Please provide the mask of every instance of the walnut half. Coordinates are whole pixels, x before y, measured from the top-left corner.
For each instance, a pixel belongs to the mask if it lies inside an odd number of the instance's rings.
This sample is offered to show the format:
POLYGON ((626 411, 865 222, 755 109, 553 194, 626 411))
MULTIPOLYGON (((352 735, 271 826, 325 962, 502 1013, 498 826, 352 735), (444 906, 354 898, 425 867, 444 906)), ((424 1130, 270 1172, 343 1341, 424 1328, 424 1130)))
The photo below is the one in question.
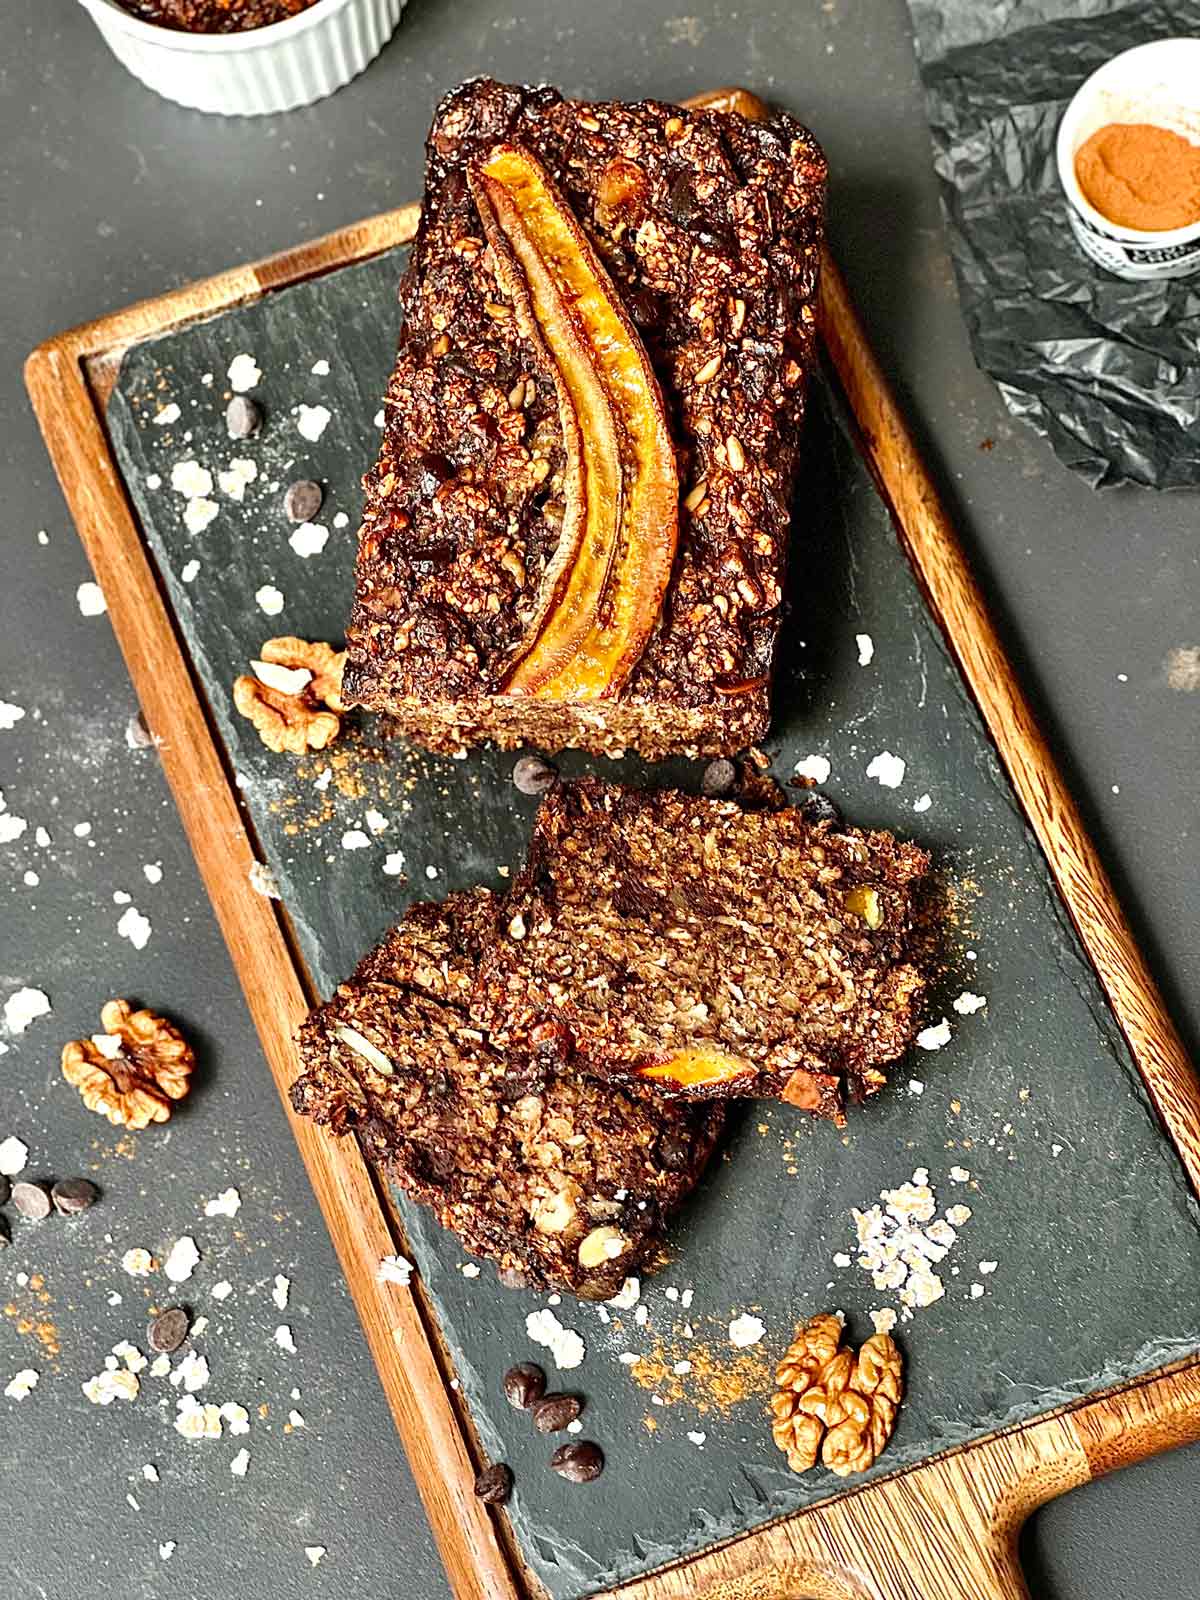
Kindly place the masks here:
POLYGON ((299 754, 328 747, 339 735, 344 704, 340 692, 346 652, 335 652, 329 644, 309 642, 291 635, 265 640, 253 674, 242 675, 234 681, 233 696, 236 709, 253 723, 263 743, 273 752, 299 754))
POLYGON ((806 1322, 777 1368, 777 1388, 771 1402, 773 1438, 795 1473, 803 1472, 820 1462, 841 1478, 867 1470, 881 1453, 891 1435, 902 1394, 902 1365, 900 1352, 888 1333, 878 1333, 867 1339, 857 1354, 842 1342, 843 1330, 836 1316, 824 1313, 806 1322))
POLYGON ((177 1028, 165 1019, 145 1009, 134 1011, 124 999, 113 999, 103 1007, 100 1018, 106 1034, 69 1042, 62 1051, 62 1075, 78 1090, 87 1108, 107 1117, 111 1124, 138 1130, 152 1123, 169 1120, 172 1102, 182 1099, 189 1090, 195 1052, 177 1028))

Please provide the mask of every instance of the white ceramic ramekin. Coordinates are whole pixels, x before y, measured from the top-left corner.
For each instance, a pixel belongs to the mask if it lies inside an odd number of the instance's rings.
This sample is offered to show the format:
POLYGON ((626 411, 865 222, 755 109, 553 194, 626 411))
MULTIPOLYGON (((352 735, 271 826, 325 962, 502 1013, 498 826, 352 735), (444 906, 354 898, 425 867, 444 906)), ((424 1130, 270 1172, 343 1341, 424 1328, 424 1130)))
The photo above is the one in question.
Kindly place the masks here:
POLYGON ((81 0, 115 55, 130 72, 162 96, 193 109, 227 115, 263 115, 309 104, 332 93, 358 75, 379 54, 397 26, 405 0, 321 0, 296 16, 255 30, 225 34, 197 34, 161 27, 136 18, 112 0, 81 0))
POLYGON ((1068 215, 1073 232, 1086 253, 1101 266, 1124 279, 1147 280, 1183 277, 1200 270, 1200 222, 1177 230, 1150 232, 1119 227, 1092 207, 1082 193, 1075 173, 1075 157, 1081 145, 1098 129, 1110 123, 1147 123, 1170 129, 1200 146, 1200 38, 1173 38, 1137 46, 1111 59, 1084 82, 1066 109, 1058 131, 1056 155, 1059 177, 1069 202, 1068 215))

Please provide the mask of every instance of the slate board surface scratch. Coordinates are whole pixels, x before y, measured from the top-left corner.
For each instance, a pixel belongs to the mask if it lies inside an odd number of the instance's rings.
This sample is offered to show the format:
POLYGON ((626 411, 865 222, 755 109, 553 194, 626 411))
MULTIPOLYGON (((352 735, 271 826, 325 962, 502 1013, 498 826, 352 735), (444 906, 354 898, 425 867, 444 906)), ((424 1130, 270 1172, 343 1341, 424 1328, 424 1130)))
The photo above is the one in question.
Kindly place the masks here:
MULTIPOLYGON (((831 759, 830 793, 855 821, 892 827, 929 843, 952 892, 949 967, 929 1019, 951 1018, 952 1043, 899 1064, 890 1089, 840 1133, 779 1104, 740 1107, 709 1177, 677 1227, 670 1267, 643 1285, 646 1327, 629 1312, 563 1303, 554 1312, 587 1341, 587 1360, 561 1382, 586 1394, 585 1433, 605 1447, 609 1470, 584 1489, 549 1473, 550 1444, 502 1399, 499 1376, 512 1359, 550 1359, 526 1338, 524 1320, 546 1297, 499 1290, 489 1270, 464 1280, 457 1244, 402 1199, 408 1236, 486 1450, 512 1464, 518 1484, 510 1515, 521 1548, 555 1600, 573 1600, 832 1493, 839 1486, 823 1471, 794 1478, 770 1442, 763 1410, 772 1366, 802 1316, 840 1306, 857 1338, 870 1331, 869 1310, 896 1302, 856 1266, 835 1267, 834 1252, 856 1253, 850 1212, 927 1166, 940 1209, 963 1202, 974 1212, 941 1267, 947 1295, 900 1326, 910 1385, 895 1439, 876 1471, 887 1472, 1200 1348, 1200 1230, 1195 1206, 1001 771, 830 397, 815 393, 796 528, 794 591, 769 747, 781 778, 809 753, 831 759), (866 777, 867 763, 885 748, 908 762, 903 785, 887 790, 866 777), (746 1310, 767 1323, 762 1345, 733 1352, 727 1323, 746 1310), (965 987, 988 996, 985 1010, 959 1018, 950 1002, 965 987), (651 1388, 616 1357, 640 1351, 651 1388), (874 662, 859 666, 856 633, 872 635, 874 662), (690 1309, 666 1297, 667 1286, 696 1291, 690 1309)), ((534 808, 508 782, 513 758, 482 751, 452 762, 386 743, 378 724, 352 725, 343 745, 303 761, 270 755, 232 709, 229 686, 270 634, 338 640, 348 601, 359 476, 376 448, 373 423, 394 346, 400 252, 296 286, 128 352, 108 413, 116 452, 237 773, 246 810, 279 886, 317 988, 330 990, 409 901, 477 883, 503 887, 496 867, 520 860, 534 808), (257 461, 259 479, 196 537, 186 531, 170 467, 193 457, 215 473, 235 456, 257 461), (260 439, 230 443, 222 427, 226 367, 239 351, 258 359, 267 424, 260 439), (290 549, 279 502, 288 481, 303 475, 325 483, 326 550, 305 561, 290 549), (298 435, 289 408, 324 403, 334 418, 315 444, 298 435), (281 616, 265 617, 252 597, 269 582, 286 596, 281 616), (169 429, 150 420, 171 399, 184 415, 169 429), (384 875, 385 855, 404 851, 405 877, 384 875), (350 829, 368 833, 366 849, 341 848, 350 829), (389 819, 377 836, 365 821, 368 807, 389 819), (192 583, 180 576, 191 559, 202 563, 192 583)), ((697 784, 700 768, 682 762, 653 770, 653 780, 697 784)), ((650 782, 643 765, 630 759, 602 769, 650 782)), ((569 772, 599 765, 570 758, 569 772)))

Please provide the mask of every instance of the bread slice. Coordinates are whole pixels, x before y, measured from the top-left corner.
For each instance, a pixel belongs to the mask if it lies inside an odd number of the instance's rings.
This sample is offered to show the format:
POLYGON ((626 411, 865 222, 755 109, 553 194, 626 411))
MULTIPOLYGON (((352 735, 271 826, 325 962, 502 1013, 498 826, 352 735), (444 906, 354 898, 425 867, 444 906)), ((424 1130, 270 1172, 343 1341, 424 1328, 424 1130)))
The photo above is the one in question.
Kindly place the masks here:
POLYGON ((481 947, 493 934, 496 904, 486 891, 451 896, 444 905, 417 904, 327 1003, 310 1014, 299 1035, 302 1072, 290 1091, 294 1108, 337 1135, 356 1133, 368 1157, 459 1237, 468 1253, 497 1263, 503 1282, 561 1289, 591 1300, 612 1297, 628 1274, 648 1270, 658 1252, 666 1222, 697 1181, 720 1131, 723 1113, 716 1107, 658 1105, 585 1075, 555 1075, 529 1060, 501 1055, 466 1015, 481 947))
POLYGON ((660 1097, 778 1096, 840 1121, 844 1099, 873 1094, 885 1081, 883 1068, 905 1050, 915 1034, 923 981, 914 929, 914 894, 930 864, 926 851, 884 833, 807 821, 798 809, 747 811, 733 801, 707 800, 672 791, 639 792, 593 779, 556 786, 540 808, 527 864, 505 904, 497 938, 483 956, 474 1013, 502 1047, 587 1073, 654 1087, 660 1097))

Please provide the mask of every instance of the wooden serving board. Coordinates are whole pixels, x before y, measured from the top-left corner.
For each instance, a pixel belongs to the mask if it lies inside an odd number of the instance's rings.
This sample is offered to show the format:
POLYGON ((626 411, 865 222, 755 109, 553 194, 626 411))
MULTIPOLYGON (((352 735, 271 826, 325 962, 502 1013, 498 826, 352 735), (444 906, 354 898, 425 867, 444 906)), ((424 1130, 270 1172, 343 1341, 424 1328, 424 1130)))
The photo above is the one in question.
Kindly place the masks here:
MULTIPOLYGON (((509 1359, 546 1354, 523 1344, 523 1315, 546 1301, 464 1276, 454 1243, 376 1179, 355 1147, 292 1117, 293 1130, 335 1242, 456 1594, 464 1600, 607 1594, 626 1600, 976 1599, 1024 1594, 1014 1554, 1018 1526, 1034 1506, 1116 1466, 1200 1437, 1200 1225, 1191 1187, 1200 1186, 1200 1087, 1001 648, 953 531, 866 342, 833 262, 825 263, 820 319, 832 388, 815 393, 795 532, 802 584, 792 603, 771 746, 781 777, 806 752, 834 757, 833 791, 854 817, 928 838, 949 884, 956 942, 940 1003, 969 985, 989 995, 985 1013, 956 1020, 952 1047, 899 1070, 895 1087, 839 1135, 779 1106, 747 1109, 680 1230, 666 1284, 694 1284, 696 1334, 752 1309, 769 1325, 762 1350, 721 1366, 709 1341, 687 1346, 748 1392, 701 1386, 662 1367, 660 1408, 615 1355, 678 1335, 678 1304, 647 1284, 648 1326, 591 1308, 556 1308, 570 1326, 587 1326, 588 1431, 609 1448, 610 1471, 586 1491, 561 1485, 495 1391, 509 1359), (832 1258, 854 1248, 848 1209, 927 1165, 943 1206, 966 1199, 975 1214, 945 1265, 947 1296, 900 1326, 910 1385, 895 1441, 868 1481, 849 1487, 819 1473, 791 1478, 771 1449, 763 1413, 769 1363, 812 1310, 843 1304, 859 1337, 869 1308, 890 1301, 832 1258), (518 1469, 518 1494, 508 1513, 490 1512, 470 1492, 480 1460, 504 1452, 518 1469), (909 757, 913 780, 893 794, 864 778, 867 760, 891 741, 909 757), (376 1281, 378 1260, 400 1247, 421 1266, 409 1289, 376 1281), (872 634, 879 665, 858 667, 854 623, 872 634), (969 1293, 981 1256, 1001 1263, 969 1293)), ((49 449, 96 573, 285 1105, 297 1022, 411 898, 493 878, 527 833, 529 812, 507 785, 508 762, 484 751, 459 764, 377 747, 360 727, 330 759, 335 781, 310 804, 323 759, 281 766, 229 711, 228 682, 271 631, 332 638, 344 613, 351 531, 311 563, 289 555, 269 482, 304 473, 328 482, 324 522, 343 504, 354 527, 354 479, 371 454, 370 418, 387 369, 399 251, 413 236, 418 208, 408 206, 256 265, 235 270, 56 337, 31 356, 26 377, 49 449), (335 421, 311 449, 269 411, 263 443, 231 448, 220 427, 224 364, 252 348, 270 385, 302 352, 337 356, 335 421), (191 543, 163 478, 190 451, 260 457, 261 487, 191 543), (376 855, 339 849, 337 837, 372 805, 390 815, 376 855), (269 543, 287 605, 274 623, 252 607, 269 543), (253 892, 248 871, 261 856, 277 870, 283 902, 253 892), (172 436, 151 418, 176 393, 192 407, 172 436), (408 880, 382 877, 379 851, 405 849, 408 880)), ((759 115, 760 103, 734 89, 706 99, 759 115)), ((674 762, 654 776, 694 784, 696 769, 674 762)))

